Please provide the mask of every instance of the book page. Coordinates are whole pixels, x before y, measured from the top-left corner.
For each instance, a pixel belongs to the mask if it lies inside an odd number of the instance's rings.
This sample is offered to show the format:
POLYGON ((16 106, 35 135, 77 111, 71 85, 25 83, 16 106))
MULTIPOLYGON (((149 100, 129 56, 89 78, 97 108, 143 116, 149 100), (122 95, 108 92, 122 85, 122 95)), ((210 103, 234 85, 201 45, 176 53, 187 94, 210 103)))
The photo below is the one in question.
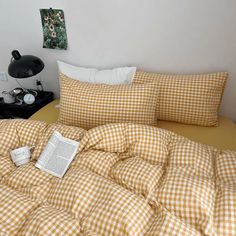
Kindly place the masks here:
POLYGON ((48 161, 49 158, 53 153, 56 147, 60 141, 60 139, 62 136, 59 132, 55 131, 52 135, 48 141, 48 142, 40 156, 36 164, 36 167, 41 168, 45 166, 48 161))
POLYGON ((79 142, 65 138, 59 133, 60 132, 55 131, 49 141, 42 153, 37 163, 36 162, 36 167, 37 167, 53 175, 58 177, 62 177, 64 175, 75 156, 79 145, 79 142))
POLYGON ((52 171, 56 173, 60 176, 64 175, 65 171, 66 170, 73 159, 76 153, 78 146, 77 144, 71 142, 60 140, 57 147, 54 151, 51 158, 48 161, 45 167, 48 170, 52 171))

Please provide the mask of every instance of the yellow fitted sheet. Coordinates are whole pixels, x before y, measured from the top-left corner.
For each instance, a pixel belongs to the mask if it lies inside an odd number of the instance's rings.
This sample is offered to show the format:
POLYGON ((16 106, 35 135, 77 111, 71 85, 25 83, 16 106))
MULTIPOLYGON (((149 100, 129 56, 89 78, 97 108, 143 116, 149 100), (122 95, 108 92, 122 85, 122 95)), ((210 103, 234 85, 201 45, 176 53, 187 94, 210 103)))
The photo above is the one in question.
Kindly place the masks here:
MULTIPOLYGON (((157 126, 161 128, 169 130, 186 137, 194 141, 214 146, 220 149, 225 149, 236 150, 236 124, 231 120, 227 118, 221 117, 219 119, 219 127, 203 127, 192 125, 187 125, 173 122, 163 121, 159 121, 157 126)), ((30 119, 44 121, 48 123, 53 123, 57 121, 59 113, 59 107, 58 109, 59 100, 55 100, 49 104, 41 109, 33 115, 30 119)))

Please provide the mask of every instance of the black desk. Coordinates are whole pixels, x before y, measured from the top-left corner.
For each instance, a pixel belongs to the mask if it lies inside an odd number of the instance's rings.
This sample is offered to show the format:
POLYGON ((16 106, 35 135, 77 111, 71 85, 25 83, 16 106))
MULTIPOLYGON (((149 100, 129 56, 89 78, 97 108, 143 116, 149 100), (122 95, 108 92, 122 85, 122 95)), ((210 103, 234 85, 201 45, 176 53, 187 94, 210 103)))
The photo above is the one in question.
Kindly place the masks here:
POLYGON ((4 103, 3 98, 0 98, 0 118, 3 119, 23 118, 26 119, 33 115, 33 114, 46 105, 52 101, 53 101, 53 93, 51 92, 42 91, 38 91, 38 94, 36 98, 34 103, 30 105, 23 103, 20 105, 14 103, 12 104, 8 104, 4 103))

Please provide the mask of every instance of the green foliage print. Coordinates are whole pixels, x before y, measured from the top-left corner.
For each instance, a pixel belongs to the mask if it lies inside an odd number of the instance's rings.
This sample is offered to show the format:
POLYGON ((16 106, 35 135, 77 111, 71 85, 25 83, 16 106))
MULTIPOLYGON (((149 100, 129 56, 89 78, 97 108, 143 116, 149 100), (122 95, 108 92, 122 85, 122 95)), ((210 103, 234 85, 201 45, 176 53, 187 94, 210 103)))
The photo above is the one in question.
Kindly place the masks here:
POLYGON ((43 43, 43 48, 59 49, 63 49, 66 50, 67 48, 67 37, 65 25, 65 21, 64 14, 63 10, 57 9, 40 9, 43 31, 44 42, 43 43))

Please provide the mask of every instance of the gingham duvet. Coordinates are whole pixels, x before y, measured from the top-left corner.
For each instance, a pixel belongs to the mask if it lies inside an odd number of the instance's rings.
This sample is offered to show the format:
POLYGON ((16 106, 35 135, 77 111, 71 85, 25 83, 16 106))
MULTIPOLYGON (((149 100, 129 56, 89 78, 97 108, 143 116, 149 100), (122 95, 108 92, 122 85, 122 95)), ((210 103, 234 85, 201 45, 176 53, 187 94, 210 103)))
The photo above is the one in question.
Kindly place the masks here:
POLYGON ((43 122, 18 120, 1 120, 0 126, 0 236, 7 236, 22 235, 39 236, 69 236, 84 235, 88 236, 113 235, 154 235, 236 235, 236 152, 228 151, 221 151, 209 146, 199 144, 165 130, 143 125, 127 124, 109 124, 86 131, 82 129, 58 124, 47 125, 43 122), (54 130, 58 130, 62 135, 80 142, 80 148, 76 157, 68 171, 62 179, 54 177, 37 169, 34 165, 50 136, 54 130), (31 162, 23 166, 16 168, 9 157, 9 150, 26 145, 35 147, 33 153, 31 162))

